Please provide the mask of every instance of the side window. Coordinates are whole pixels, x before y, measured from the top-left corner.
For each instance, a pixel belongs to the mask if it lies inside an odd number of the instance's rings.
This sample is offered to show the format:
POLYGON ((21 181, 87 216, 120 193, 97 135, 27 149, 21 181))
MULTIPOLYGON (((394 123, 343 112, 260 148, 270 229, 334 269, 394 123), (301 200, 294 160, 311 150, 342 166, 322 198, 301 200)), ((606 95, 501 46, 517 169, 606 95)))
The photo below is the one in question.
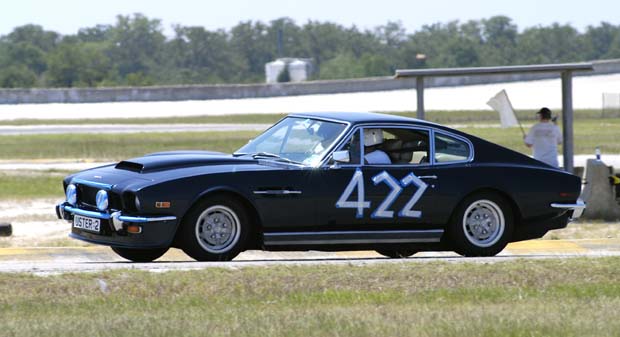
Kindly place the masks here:
POLYGON ((435 163, 446 163, 453 162, 464 161, 468 159, 470 155, 470 148, 467 143, 463 141, 443 134, 435 133, 435 163))
MULTIPOLYGON (((354 165, 360 165, 361 161, 360 140, 360 130, 356 130, 342 146, 337 151, 348 151, 350 160, 349 164, 354 165)), ((330 164, 333 164, 333 160, 330 160, 330 164)))
POLYGON ((429 163, 429 132, 425 130, 412 129, 406 128, 364 128, 364 163, 370 165, 384 165, 388 164, 399 165, 417 165, 429 163))

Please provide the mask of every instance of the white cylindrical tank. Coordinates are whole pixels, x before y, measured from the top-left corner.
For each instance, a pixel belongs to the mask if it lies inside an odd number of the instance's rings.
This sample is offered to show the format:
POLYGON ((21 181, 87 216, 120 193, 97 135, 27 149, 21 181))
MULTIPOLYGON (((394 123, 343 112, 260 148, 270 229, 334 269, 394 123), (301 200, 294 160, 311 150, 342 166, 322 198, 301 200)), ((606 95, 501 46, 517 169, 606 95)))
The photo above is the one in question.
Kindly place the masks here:
POLYGON ((286 65, 285 61, 280 60, 276 60, 265 64, 266 83, 277 83, 278 77, 281 72, 285 69, 286 65))
POLYGON ((307 80, 308 76, 308 63, 302 60, 296 60, 288 64, 288 68, 290 76, 291 82, 302 82, 307 80))

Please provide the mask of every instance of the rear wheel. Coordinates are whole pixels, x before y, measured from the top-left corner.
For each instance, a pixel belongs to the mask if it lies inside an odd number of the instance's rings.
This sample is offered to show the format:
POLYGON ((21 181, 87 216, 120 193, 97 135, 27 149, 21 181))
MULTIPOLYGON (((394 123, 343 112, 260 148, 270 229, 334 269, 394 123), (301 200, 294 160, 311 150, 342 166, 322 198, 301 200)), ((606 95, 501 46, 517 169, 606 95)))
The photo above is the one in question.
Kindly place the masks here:
POLYGON ((495 193, 486 192, 476 194, 464 199, 458 207, 456 212, 451 222, 448 234, 454 246, 456 252, 464 256, 494 256, 503 250, 508 243, 512 235, 513 229, 513 215, 512 210, 508 202, 502 197, 495 193))
POLYGON ((181 230, 183 251, 191 257, 199 261, 230 261, 245 249, 252 227, 249 222, 249 218, 242 204, 233 198, 221 196, 215 196, 204 200, 192 208, 184 218, 181 230))
POLYGON ((120 256, 128 260, 135 262, 151 262, 162 256, 167 252, 169 248, 142 249, 136 249, 116 247, 110 247, 114 252, 120 256))
POLYGON ((406 258, 411 256, 417 253, 418 252, 417 250, 407 249, 399 249, 395 250, 389 249, 379 249, 381 250, 376 250, 376 252, 386 257, 393 258, 406 258))

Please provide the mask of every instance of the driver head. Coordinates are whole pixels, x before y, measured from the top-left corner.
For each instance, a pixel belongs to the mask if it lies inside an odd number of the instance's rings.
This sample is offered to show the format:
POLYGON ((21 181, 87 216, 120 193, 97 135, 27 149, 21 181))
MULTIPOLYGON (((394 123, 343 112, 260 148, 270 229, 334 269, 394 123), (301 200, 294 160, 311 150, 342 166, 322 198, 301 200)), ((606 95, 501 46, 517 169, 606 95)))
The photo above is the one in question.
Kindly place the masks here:
POLYGON ((381 129, 365 129, 364 132, 364 146, 371 146, 383 143, 383 134, 381 129))

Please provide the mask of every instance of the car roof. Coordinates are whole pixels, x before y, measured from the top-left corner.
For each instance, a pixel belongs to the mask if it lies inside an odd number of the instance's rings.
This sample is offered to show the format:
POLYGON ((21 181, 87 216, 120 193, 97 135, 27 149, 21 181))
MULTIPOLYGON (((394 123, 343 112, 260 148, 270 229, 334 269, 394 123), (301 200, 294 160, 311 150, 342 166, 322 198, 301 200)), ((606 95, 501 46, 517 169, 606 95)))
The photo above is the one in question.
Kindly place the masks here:
POLYGON ((304 117, 328 119, 339 121, 348 122, 352 124, 373 123, 388 123, 392 122, 397 123, 411 123, 436 126, 437 124, 430 122, 413 118, 386 114, 367 112, 310 112, 306 113, 295 113, 288 115, 292 117, 304 117))

